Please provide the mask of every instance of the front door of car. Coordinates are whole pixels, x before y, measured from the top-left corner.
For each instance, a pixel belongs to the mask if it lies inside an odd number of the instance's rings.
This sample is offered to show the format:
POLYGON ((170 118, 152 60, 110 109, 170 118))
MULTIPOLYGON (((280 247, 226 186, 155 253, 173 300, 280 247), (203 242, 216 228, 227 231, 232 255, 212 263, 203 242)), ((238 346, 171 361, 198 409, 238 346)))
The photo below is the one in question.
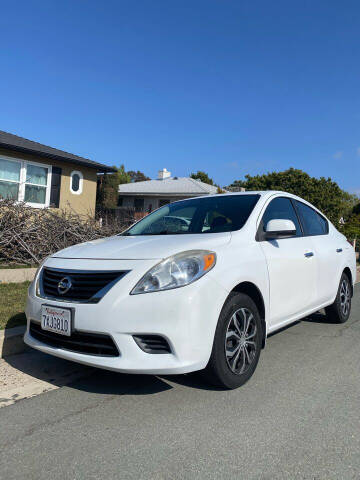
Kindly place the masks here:
POLYGON ((310 237, 303 236, 302 228, 290 198, 286 197, 275 197, 268 205, 259 224, 258 237, 267 262, 270 286, 269 291, 269 327, 270 331, 309 310, 316 304, 316 258, 313 251, 313 245, 310 237), (296 228, 296 235, 286 238, 267 240, 261 234, 265 229, 268 222, 276 219, 287 219, 293 222, 296 228))

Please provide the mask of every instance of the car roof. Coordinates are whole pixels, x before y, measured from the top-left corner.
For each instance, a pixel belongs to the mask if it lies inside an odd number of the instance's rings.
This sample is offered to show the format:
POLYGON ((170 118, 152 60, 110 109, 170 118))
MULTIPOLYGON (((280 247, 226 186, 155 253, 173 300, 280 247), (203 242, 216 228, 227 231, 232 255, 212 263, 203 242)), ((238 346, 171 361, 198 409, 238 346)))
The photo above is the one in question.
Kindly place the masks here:
POLYGON ((288 196, 302 200, 301 198, 288 192, 272 190, 264 191, 253 191, 247 190, 249 191, 237 192, 229 192, 218 194, 212 194, 199 196, 195 197, 191 197, 184 199, 180 199, 176 201, 176 202, 183 201, 198 199, 207 198, 212 198, 219 195, 222 197, 227 196, 235 196, 258 195, 265 198, 266 198, 270 197, 276 194, 280 194, 288 196))

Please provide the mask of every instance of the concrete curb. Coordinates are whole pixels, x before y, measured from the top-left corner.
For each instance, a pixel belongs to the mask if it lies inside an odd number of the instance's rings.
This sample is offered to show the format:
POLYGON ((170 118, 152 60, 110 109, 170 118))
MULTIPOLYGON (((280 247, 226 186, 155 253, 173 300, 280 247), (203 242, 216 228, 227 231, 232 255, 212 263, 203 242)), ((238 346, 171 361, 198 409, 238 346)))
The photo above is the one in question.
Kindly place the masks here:
POLYGON ((26 325, 23 326, 15 327, 3 330, 0 330, 0 358, 4 358, 8 356, 24 352, 28 348, 23 341, 23 337, 26 330, 26 325))
POLYGON ((0 283, 21 283, 27 281, 33 281, 34 277, 37 270, 36 268, 20 268, 18 269, 0 269, 0 283))

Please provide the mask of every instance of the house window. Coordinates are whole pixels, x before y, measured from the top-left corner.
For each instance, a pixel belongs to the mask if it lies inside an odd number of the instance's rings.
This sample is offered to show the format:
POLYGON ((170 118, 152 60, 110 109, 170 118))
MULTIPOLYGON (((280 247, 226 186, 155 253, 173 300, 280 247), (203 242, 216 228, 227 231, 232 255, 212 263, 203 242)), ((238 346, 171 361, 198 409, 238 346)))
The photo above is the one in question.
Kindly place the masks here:
POLYGON ((166 199, 160 199, 159 202, 159 207, 165 206, 166 205, 170 203, 170 200, 166 199))
POLYGON ((143 211, 144 209, 144 199, 142 198, 135 198, 134 200, 134 204, 135 210, 136 212, 143 211))
POLYGON ((26 170, 25 193, 24 197, 24 201, 30 203, 45 204, 46 202, 47 185, 48 175, 48 169, 44 167, 28 164, 26 170))
POLYGON ((49 205, 50 193, 50 185, 51 167, 26 161, 11 159, 6 157, 0 157, 0 197, 13 199, 19 201, 23 201, 31 206, 38 207, 44 207, 49 205))
POLYGON ((70 191, 74 194, 78 194, 78 195, 82 193, 83 183, 83 176, 81 172, 79 171, 74 171, 71 173, 70 180, 70 191))
POLYGON ((10 161, 0 158, 0 198, 8 198, 18 200, 19 194, 20 179, 21 169, 21 162, 14 162, 10 161))

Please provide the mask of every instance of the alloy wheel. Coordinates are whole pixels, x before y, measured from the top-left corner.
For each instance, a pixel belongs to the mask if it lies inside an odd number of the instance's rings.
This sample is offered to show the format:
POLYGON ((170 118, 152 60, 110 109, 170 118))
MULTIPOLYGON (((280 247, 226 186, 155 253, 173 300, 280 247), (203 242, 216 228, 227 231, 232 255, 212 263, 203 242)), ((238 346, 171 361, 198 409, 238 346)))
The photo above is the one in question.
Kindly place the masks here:
POLYGON ((351 297, 350 288, 348 280, 345 277, 342 281, 340 289, 340 304, 342 313, 345 318, 348 314, 350 307, 350 301, 351 297))
POLYGON ((246 308, 239 308, 231 317, 227 327, 225 341, 225 352, 227 364, 232 372, 238 375, 245 373, 249 368, 256 356, 257 344, 256 339, 258 333, 254 316, 250 310, 246 308))

